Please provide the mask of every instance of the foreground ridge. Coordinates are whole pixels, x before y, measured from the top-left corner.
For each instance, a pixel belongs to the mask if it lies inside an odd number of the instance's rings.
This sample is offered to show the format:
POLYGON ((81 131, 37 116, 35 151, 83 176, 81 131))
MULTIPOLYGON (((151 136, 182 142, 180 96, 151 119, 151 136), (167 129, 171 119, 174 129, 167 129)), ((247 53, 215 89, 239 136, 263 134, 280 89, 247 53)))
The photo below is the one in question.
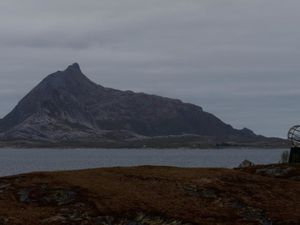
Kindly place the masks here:
POLYGON ((68 224, 81 225, 85 224, 94 225, 125 224, 152 225, 213 225, 217 224, 250 225, 256 224, 267 225, 273 224, 290 225, 299 225, 300 215, 296 211, 300 205, 300 168, 295 166, 290 167, 285 165, 268 165, 237 170, 225 169, 185 169, 170 167, 153 167, 149 166, 126 168, 117 168, 95 169, 79 171, 38 173, 1 178, 0 195, 0 223, 6 225, 30 224, 35 225, 50 224, 55 225, 68 224))

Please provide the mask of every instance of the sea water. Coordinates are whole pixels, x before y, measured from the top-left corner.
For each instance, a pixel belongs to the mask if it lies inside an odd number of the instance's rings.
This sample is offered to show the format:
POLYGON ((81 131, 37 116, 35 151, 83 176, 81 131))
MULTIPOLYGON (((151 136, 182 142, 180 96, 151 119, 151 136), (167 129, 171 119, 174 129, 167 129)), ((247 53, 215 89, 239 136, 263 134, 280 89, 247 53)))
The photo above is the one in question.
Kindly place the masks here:
POLYGON ((236 148, 216 149, 20 149, 0 148, 0 176, 12 175, 37 171, 45 171, 68 170, 105 167, 118 167, 129 166, 152 165, 186 167, 217 167, 230 168, 237 167, 243 160, 247 159, 257 164, 262 164, 277 163, 280 159, 282 153, 288 149, 240 149, 236 148))

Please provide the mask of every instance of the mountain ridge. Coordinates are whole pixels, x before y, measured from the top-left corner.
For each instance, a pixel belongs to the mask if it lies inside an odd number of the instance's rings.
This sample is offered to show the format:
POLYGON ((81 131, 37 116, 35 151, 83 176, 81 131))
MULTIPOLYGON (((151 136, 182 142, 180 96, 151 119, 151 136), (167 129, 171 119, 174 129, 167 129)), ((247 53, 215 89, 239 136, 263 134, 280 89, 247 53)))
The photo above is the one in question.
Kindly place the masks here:
POLYGON ((93 82, 83 74, 78 63, 74 63, 62 71, 58 71, 47 76, 24 97, 10 113, 0 120, 0 141, 32 141, 54 143, 77 142, 101 142, 128 141, 158 137, 196 135, 203 137, 211 137, 223 141, 236 139, 251 140, 264 138, 245 128, 241 130, 235 129, 212 114, 204 111, 202 107, 189 103, 185 103, 180 100, 142 93, 137 93, 130 91, 123 91, 105 87, 93 82))

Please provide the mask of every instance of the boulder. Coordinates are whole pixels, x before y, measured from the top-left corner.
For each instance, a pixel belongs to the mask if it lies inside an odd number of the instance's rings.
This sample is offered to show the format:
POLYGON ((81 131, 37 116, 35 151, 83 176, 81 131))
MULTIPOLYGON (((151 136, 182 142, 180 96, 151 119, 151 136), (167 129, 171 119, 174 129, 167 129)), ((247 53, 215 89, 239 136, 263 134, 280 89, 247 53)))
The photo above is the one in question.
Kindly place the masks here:
POLYGON ((254 163, 248 160, 244 160, 238 167, 239 168, 244 168, 251 167, 255 165, 254 163))

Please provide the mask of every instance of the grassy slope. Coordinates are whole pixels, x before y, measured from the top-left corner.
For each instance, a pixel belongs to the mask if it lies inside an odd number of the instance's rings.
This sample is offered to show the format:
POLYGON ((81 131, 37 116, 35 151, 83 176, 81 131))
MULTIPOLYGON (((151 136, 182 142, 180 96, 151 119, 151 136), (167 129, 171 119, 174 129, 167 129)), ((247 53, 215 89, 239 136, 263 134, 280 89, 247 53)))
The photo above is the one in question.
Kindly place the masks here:
POLYGON ((292 180, 300 177, 300 168, 294 169, 289 176, 274 178, 255 174, 255 169, 245 171, 224 169, 188 169, 165 167, 146 167, 96 169, 79 171, 43 173, 37 173, 4 178, 0 178, 0 224, 22 224, 28 225, 55 224, 123 224, 131 225, 170 224, 174 225, 189 224, 229 225, 258 224, 270 225, 279 224, 300 225, 300 181, 292 180))

